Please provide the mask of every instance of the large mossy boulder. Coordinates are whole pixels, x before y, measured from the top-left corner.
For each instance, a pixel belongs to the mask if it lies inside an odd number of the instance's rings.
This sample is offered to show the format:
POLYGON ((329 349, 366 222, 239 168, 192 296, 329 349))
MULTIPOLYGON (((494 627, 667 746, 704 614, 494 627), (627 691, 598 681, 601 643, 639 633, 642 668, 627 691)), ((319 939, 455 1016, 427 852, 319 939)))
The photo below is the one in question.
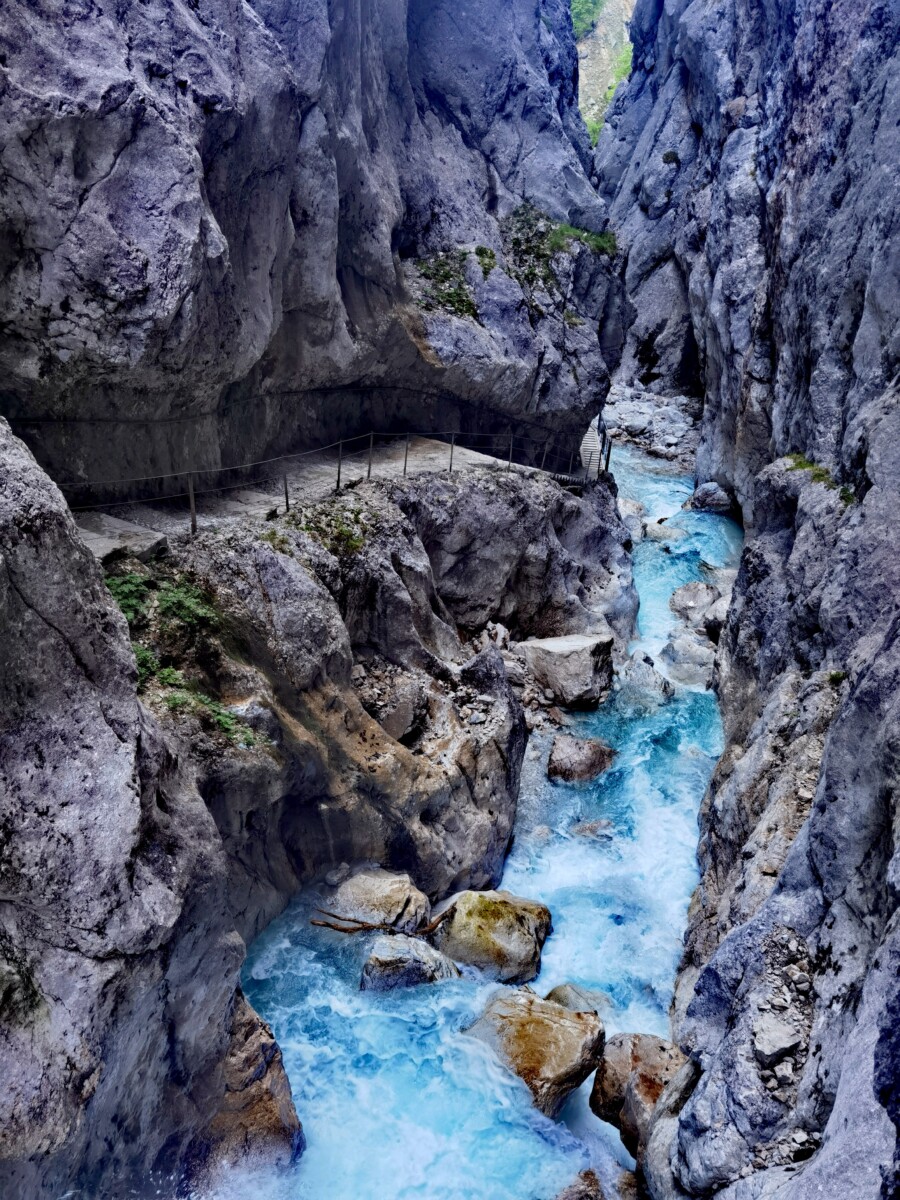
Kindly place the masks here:
POLYGON ((492 1000, 481 1017, 465 1032, 489 1045, 505 1065, 522 1078, 531 1091, 536 1106, 548 1116, 555 1116, 570 1093, 596 1069, 603 1055, 605 1037, 603 1023, 595 1012, 575 1012, 539 997, 527 989, 503 992, 492 1000))
POLYGON ((475 967, 491 978, 506 983, 523 983, 534 979, 540 970, 541 949, 552 927, 551 914, 545 905, 502 891, 465 891, 452 898, 447 904, 452 910, 433 935, 435 945, 456 962, 475 967))

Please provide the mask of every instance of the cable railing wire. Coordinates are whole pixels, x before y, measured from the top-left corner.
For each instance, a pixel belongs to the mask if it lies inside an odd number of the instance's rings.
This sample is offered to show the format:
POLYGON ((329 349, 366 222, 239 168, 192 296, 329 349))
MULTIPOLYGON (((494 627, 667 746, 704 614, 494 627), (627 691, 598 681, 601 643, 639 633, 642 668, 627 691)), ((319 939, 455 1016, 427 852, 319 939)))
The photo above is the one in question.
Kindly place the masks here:
POLYGON ((124 509, 142 505, 161 505, 186 500, 190 502, 192 531, 196 529, 196 498, 282 483, 285 508, 289 508, 289 482, 285 465, 318 456, 324 465, 335 467, 337 480, 335 490, 373 476, 376 443, 379 450, 405 443, 403 475, 407 474, 410 443, 417 438, 449 444, 448 473, 452 474, 455 449, 469 449, 491 458, 502 468, 535 471, 549 475, 567 486, 579 486, 610 468, 611 440, 602 422, 598 422, 598 450, 589 452, 587 464, 583 462, 580 449, 566 454, 546 440, 520 433, 487 433, 451 431, 370 432, 336 440, 320 447, 238 464, 188 468, 177 471, 111 480, 70 481, 59 485, 64 492, 82 493, 87 490, 131 487, 137 484, 163 484, 168 480, 187 480, 187 487, 177 491, 72 506, 72 511, 78 513, 100 510, 124 509), (221 475, 236 472, 258 472, 254 478, 244 478, 232 484, 221 483, 221 475), (349 466, 364 470, 358 478, 341 480, 341 474, 349 466), (205 475, 215 476, 217 481, 205 487, 197 485, 205 475), (472 442, 491 443, 495 450, 476 450, 472 442), (521 464, 514 457, 517 448, 520 456, 536 460, 521 464), (347 449, 360 441, 364 443, 360 450, 347 449), (259 475, 258 468, 279 468, 259 475))

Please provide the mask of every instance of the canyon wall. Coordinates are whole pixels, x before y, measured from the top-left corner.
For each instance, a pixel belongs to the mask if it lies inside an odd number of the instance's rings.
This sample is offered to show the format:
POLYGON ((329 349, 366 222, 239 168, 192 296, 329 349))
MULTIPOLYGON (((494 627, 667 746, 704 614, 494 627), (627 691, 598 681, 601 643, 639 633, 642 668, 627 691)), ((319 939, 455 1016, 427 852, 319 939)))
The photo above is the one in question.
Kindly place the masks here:
POLYGON ((628 336, 620 377, 658 392, 693 390, 704 396, 697 480, 716 480, 738 500, 747 526, 747 543, 716 665, 728 741, 700 818, 702 883, 694 899, 675 1009, 676 1032, 694 1059, 660 1105, 645 1167, 654 1197, 888 1197, 897 1195, 900 1055, 897 1040, 900 951, 897 905, 897 801, 900 586, 892 530, 900 499, 898 372, 900 368, 900 9, 884 0, 728 1, 714 6, 685 0, 638 0, 632 25, 635 71, 608 114, 595 154, 601 189, 627 253, 628 336))
MULTIPOLYGON (((525 204, 584 231, 603 229, 605 210, 589 181, 590 148, 575 98, 575 52, 566 0, 457 5, 449 0, 279 0, 65 5, 12 1, 0 31, 0 309, 0 409, 60 482, 115 479, 237 463, 369 430, 527 429, 530 419, 575 437, 597 413, 608 382, 596 329, 616 309, 611 260, 577 239, 558 244, 556 278, 518 259, 509 220, 525 204)), ((603 347, 614 360, 617 339, 608 333, 603 347)))

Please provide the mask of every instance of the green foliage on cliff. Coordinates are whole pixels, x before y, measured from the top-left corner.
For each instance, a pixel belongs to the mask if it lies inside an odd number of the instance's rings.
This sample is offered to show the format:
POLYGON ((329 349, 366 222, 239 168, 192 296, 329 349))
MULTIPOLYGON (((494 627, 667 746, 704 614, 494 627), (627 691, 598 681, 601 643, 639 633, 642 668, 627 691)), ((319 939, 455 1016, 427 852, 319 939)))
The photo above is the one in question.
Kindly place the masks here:
MULTIPOLYGON (((595 255, 614 256, 617 251, 616 235, 610 231, 598 234, 566 224, 556 222, 532 206, 527 204, 522 206, 503 222, 507 268, 527 293, 541 284, 549 292, 558 288, 558 282, 553 267, 554 255, 573 250, 573 243, 584 245, 595 255)), ((531 301, 532 312, 537 312, 537 306, 531 301)))
POLYGON ((593 29, 605 5, 606 0, 570 0, 570 5, 574 32, 576 40, 580 40, 593 29))
POLYGON ((122 575, 107 575, 105 581, 108 588, 131 628, 137 625, 145 618, 150 591, 148 579, 140 574, 130 572, 122 575))
POLYGON ((475 250, 475 254, 478 259, 482 269, 484 280, 488 278, 491 272, 496 266, 496 254, 492 249, 482 246, 477 246, 475 250))
POLYGON ((218 615, 201 591, 183 577, 174 582, 165 582, 160 585, 157 602, 158 610, 165 624, 175 622, 191 630, 215 628, 218 622, 218 615))
POLYGON ((430 284, 420 302, 426 310, 443 309, 461 317, 478 318, 478 311, 465 277, 466 252, 462 251, 452 251, 416 261, 416 265, 420 274, 430 284))
MULTIPOLYGON (((791 464, 788 469, 794 471, 809 471, 814 482, 821 484, 830 490, 838 489, 838 485, 831 473, 827 468, 810 460, 800 453, 794 453, 787 456, 791 464)), ((852 489, 844 485, 839 487, 839 496, 845 508, 856 503, 857 498, 852 489)))

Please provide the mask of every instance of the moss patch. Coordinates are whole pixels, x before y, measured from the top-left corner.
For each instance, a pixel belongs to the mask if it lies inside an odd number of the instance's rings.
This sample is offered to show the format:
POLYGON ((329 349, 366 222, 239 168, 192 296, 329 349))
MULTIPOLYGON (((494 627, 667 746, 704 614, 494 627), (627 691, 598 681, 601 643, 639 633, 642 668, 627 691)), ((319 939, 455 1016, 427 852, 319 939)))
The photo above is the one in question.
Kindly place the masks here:
POLYGON ((496 266, 496 254, 492 249, 482 246, 477 246, 475 250, 475 254, 482 269, 484 279, 487 280, 492 271, 496 266))
POLYGON ((442 309, 462 318, 478 319, 478 310, 464 274, 466 258, 465 251, 456 250, 417 260, 416 266, 421 276, 427 281, 428 285, 420 302, 427 311, 442 309))

